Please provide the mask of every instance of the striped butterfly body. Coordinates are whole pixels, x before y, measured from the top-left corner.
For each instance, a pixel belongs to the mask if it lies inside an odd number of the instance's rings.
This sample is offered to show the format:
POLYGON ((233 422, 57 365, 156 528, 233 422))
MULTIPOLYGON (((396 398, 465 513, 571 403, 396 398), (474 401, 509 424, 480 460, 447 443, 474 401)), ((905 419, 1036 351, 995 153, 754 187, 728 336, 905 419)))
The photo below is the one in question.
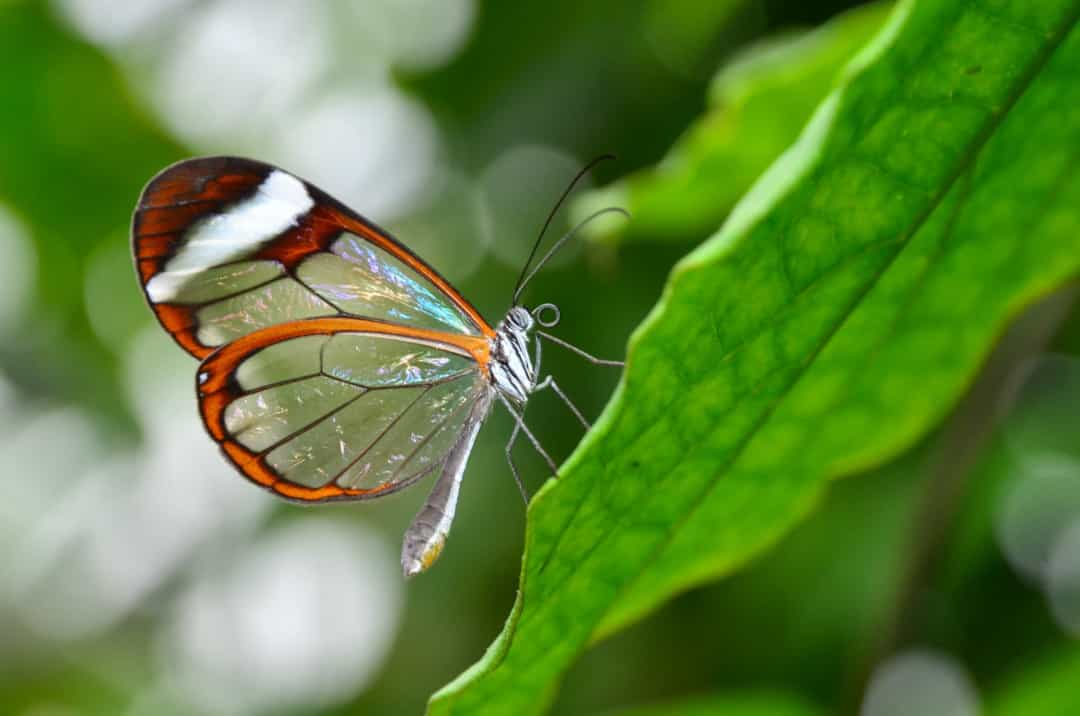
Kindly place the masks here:
POLYGON ((512 441, 522 430, 555 469, 518 414, 532 392, 549 385, 566 398, 550 380, 538 382, 539 344, 534 314, 515 303, 501 323, 493 329, 467 300, 433 269, 381 229, 320 190, 272 165, 239 158, 214 157, 184 161, 161 172, 144 189, 133 218, 134 259, 144 293, 159 321, 179 345, 202 362, 197 373, 197 394, 203 423, 230 462, 250 480, 286 499, 305 503, 371 499, 401 490, 429 475, 437 475, 430 496, 406 532, 402 552, 403 570, 409 577, 429 567, 440 554, 449 531, 466 462, 481 425, 496 401, 501 401, 516 419, 512 441))

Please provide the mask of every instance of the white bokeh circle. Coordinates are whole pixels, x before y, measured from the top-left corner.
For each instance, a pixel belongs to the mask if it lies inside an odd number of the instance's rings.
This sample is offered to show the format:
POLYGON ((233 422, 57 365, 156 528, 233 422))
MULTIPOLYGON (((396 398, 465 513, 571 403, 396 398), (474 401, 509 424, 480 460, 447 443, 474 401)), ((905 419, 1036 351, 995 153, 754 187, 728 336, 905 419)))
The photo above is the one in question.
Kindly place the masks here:
POLYGON ((402 585, 392 549, 377 533, 358 525, 305 517, 262 534, 256 543, 240 550, 195 580, 180 597, 162 639, 162 672, 180 698, 210 713, 262 713, 269 709, 318 708, 342 702, 364 687, 377 673, 391 647, 402 609, 402 585))
POLYGON ((460 51, 467 39, 476 13, 475 0, 350 0, 338 7, 343 25, 349 32, 350 45, 359 48, 366 54, 379 57, 389 64, 408 71, 430 70, 444 64, 460 51))
POLYGON ((278 0, 220 0, 200 5, 176 25, 171 44, 164 48, 151 83, 145 83, 163 121, 179 136, 194 145, 229 148, 236 153, 235 147, 256 148, 270 125, 282 115, 293 117, 303 95, 328 68, 331 61, 327 19, 322 5, 278 0))
POLYGON ((978 716, 980 709, 978 694, 966 670, 956 660, 944 653, 923 649, 914 649, 893 656, 878 666, 873 675, 859 712, 860 716, 913 716, 917 715, 950 716, 978 716))
POLYGON ((62 17, 91 41, 106 48, 119 48, 138 41, 145 36, 154 35, 161 25, 175 19, 175 14, 192 4, 195 0, 140 0, 136 3, 129 0, 57 0, 53 3, 62 17))
MULTIPOLYGON (((522 267, 547 215, 582 165, 577 159, 562 150, 542 145, 519 145, 504 151, 486 167, 480 179, 480 187, 485 215, 485 226, 489 233, 493 255, 508 266, 518 269, 522 267)), ((567 229, 567 208, 565 204, 549 228, 541 254, 567 229)), ((554 266, 569 262, 579 248, 578 242, 571 242, 547 266, 554 266)), ((589 186, 586 178, 579 182, 579 187, 589 186)))
POLYGON ((449 280, 456 283, 468 279, 481 265, 489 250, 489 233, 484 230, 484 220, 480 194, 476 184, 462 173, 444 169, 439 171, 429 185, 429 196, 405 217, 388 222, 386 226, 400 241, 449 280))
POLYGON ((406 212, 423 192, 436 167, 438 136, 434 123, 426 109, 394 88, 386 86, 381 88, 356 88, 335 90, 311 99, 300 112, 282 118, 276 129, 269 159, 317 185, 377 223, 384 223, 387 218, 406 212))
POLYGON ((1057 621, 1071 636, 1080 638, 1080 515, 1063 530, 1051 548, 1046 577, 1046 590, 1052 613, 1057 621))
POLYGON ((113 626, 147 601, 198 554, 248 536, 269 512, 273 498, 251 485, 230 468, 204 430, 198 416, 194 385, 195 361, 181 351, 156 326, 140 334, 126 354, 130 396, 144 435, 141 446, 109 452, 87 418, 72 410, 52 411, 28 418, 27 425, 0 454, 0 467, 12 460, 27 480, 4 504, 12 506, 12 515, 0 523, 14 527, 11 548, 18 551, 7 581, 22 620, 42 636, 61 641, 88 638, 113 626))
POLYGON ((1000 548, 1012 567, 1036 584, 1042 584, 1045 578, 1051 550, 1067 526, 1080 517, 1080 463, 1062 459, 1037 466, 1029 460, 1027 468, 1019 468, 1005 488, 995 514, 994 529, 1000 548))

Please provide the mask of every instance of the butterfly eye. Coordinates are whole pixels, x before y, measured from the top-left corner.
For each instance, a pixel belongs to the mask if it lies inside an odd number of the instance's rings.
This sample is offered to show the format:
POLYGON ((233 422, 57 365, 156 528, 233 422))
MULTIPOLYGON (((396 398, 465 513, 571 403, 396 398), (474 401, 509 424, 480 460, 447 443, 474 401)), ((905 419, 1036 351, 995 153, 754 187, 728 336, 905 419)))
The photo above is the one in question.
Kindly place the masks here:
POLYGON ((556 326, 559 322, 561 317, 561 313, 556 305, 552 303, 546 303, 538 305, 532 312, 532 315, 538 324, 545 328, 550 328, 556 326))
POLYGON ((510 309, 505 318, 505 322, 510 329, 517 331, 528 331, 533 327, 534 321, 528 310, 519 306, 515 306, 510 309))

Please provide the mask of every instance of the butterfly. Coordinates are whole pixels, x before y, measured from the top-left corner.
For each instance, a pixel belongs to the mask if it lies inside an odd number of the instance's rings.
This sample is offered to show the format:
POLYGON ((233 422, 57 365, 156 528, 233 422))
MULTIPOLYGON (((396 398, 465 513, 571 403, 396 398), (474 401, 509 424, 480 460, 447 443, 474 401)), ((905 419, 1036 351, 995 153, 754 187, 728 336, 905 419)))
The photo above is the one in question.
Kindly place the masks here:
POLYGON ((134 212, 132 230, 134 260, 141 290, 161 325, 183 349, 200 360, 196 383, 199 411, 207 431, 234 467, 251 481, 285 499, 302 503, 373 499, 400 491, 433 474, 438 475, 428 498, 404 534, 401 564, 406 577, 425 571, 439 556, 449 533, 466 464, 480 428, 496 401, 506 407, 515 423, 505 450, 511 471, 528 501, 510 450, 523 433, 557 475, 555 463, 522 419, 530 395, 550 387, 587 429, 590 425, 550 375, 540 378, 541 337, 601 365, 623 366, 622 362, 601 360, 543 330, 558 323, 558 307, 544 303, 530 311, 518 302, 525 285, 583 223, 560 238, 531 271, 527 271, 556 210, 594 161, 578 174, 550 213, 515 286, 512 306, 494 328, 447 280, 383 229, 314 186, 273 165, 234 156, 185 160, 162 171, 144 189, 134 212))

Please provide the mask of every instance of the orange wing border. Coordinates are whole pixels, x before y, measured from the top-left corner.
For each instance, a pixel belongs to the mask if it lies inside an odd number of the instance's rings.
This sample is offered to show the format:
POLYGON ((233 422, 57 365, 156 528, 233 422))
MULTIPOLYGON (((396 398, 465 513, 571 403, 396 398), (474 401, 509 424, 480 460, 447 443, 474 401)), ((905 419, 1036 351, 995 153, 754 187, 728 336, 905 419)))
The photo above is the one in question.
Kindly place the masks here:
POLYGON ((244 393, 235 379, 235 372, 242 362, 259 351, 282 341, 313 335, 332 335, 340 333, 367 333, 400 337, 438 344, 450 350, 467 353, 476 361, 482 374, 487 375, 490 346, 488 338, 408 327, 376 320, 345 317, 329 317, 298 320, 272 326, 253 332, 219 348, 203 362, 198 371, 196 385, 201 417, 206 430, 232 465, 252 482, 288 500, 303 503, 370 499, 397 491, 411 484, 412 480, 366 489, 343 488, 335 485, 311 488, 296 484, 277 475, 263 457, 229 438, 224 419, 226 407, 244 393))
MULTIPOLYGON (((216 156, 185 160, 166 168, 152 179, 143 190, 132 218, 132 252, 143 296, 163 327, 181 347, 199 359, 204 359, 217 349, 201 344, 196 337, 198 327, 195 314, 204 304, 154 303, 146 292, 146 284, 162 270, 183 244, 184 235, 196 222, 228 210, 230 206, 251 196, 277 167, 263 162, 238 157, 216 156)), ((309 182, 301 180, 315 205, 298 220, 297 224, 243 260, 271 260, 279 262, 290 276, 303 259, 317 252, 326 251, 343 230, 354 234, 385 250, 426 278, 472 320, 485 337, 494 337, 494 329, 451 283, 388 232, 309 182)))

